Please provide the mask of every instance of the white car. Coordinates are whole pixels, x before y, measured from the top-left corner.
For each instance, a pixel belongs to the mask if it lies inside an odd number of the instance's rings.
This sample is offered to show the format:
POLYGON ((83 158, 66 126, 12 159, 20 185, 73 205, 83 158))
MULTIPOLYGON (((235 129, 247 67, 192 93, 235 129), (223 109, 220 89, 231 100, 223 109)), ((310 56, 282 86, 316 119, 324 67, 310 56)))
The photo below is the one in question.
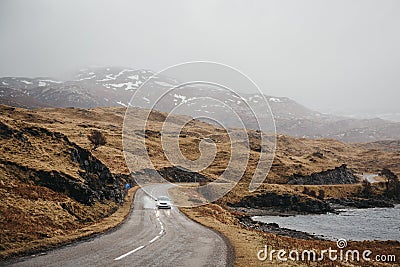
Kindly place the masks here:
POLYGON ((161 209, 163 208, 167 209, 171 209, 171 200, 167 197, 165 196, 161 196, 156 199, 157 204, 156 202, 156 204, 157 208, 161 209))

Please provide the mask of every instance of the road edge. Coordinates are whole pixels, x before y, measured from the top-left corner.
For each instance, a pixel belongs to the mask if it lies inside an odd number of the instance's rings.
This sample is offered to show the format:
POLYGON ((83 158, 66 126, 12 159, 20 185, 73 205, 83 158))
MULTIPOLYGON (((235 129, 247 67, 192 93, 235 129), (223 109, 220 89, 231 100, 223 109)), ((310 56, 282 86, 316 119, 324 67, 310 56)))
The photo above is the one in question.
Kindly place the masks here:
POLYGON ((234 266, 236 258, 236 255, 235 248, 232 244, 230 240, 230 239, 220 232, 215 229, 211 228, 204 224, 191 218, 185 213, 183 209, 179 208, 178 207, 179 212, 183 214, 186 218, 210 230, 215 233, 222 238, 227 247, 227 259, 226 266, 234 266))

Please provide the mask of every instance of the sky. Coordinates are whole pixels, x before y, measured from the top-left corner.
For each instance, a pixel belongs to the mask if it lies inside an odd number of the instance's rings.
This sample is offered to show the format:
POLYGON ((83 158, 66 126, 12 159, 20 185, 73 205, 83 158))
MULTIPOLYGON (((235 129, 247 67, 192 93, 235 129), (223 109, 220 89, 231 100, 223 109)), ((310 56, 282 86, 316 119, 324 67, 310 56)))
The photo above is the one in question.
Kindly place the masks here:
POLYGON ((337 113, 390 112, 400 112, 400 0, 275 0, 241 0, 170 0, 166 1, 102 0, 0 0, 0 76, 44 76, 59 77, 88 66, 124 66, 139 69, 144 68, 159 71, 172 65, 195 60, 213 61, 229 65, 241 71, 253 79, 265 94, 289 97, 314 110, 337 113))

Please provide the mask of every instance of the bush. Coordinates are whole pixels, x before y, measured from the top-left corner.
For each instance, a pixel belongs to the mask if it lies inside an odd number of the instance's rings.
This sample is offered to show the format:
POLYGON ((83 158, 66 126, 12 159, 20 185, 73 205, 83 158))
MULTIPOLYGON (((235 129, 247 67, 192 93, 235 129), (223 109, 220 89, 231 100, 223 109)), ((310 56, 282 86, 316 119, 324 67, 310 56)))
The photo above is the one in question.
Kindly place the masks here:
POLYGON ((106 144, 106 138, 102 132, 98 130, 92 130, 91 134, 89 136, 88 134, 88 139, 91 143, 93 146, 93 150, 97 149, 98 147, 106 144))
POLYGON ((366 197, 367 197, 371 196, 372 192, 372 187, 370 182, 366 179, 365 178, 362 182, 362 185, 361 196, 366 197))
POLYGON ((390 198, 400 199, 400 182, 398 176, 388 169, 384 168, 380 173, 380 176, 385 177, 386 181, 386 195, 390 198))
POLYGON ((309 195, 309 189, 306 187, 304 187, 302 193, 308 195, 309 195))
POLYGON ((312 189, 309 193, 309 196, 311 196, 315 198, 317 197, 316 192, 313 190, 312 189))
POLYGON ((316 192, 314 190, 310 190, 306 187, 305 186, 302 193, 315 198, 317 197, 316 192))
POLYGON ((321 201, 322 200, 325 198, 325 191, 322 189, 321 189, 317 192, 320 192, 318 193, 318 197, 321 201))

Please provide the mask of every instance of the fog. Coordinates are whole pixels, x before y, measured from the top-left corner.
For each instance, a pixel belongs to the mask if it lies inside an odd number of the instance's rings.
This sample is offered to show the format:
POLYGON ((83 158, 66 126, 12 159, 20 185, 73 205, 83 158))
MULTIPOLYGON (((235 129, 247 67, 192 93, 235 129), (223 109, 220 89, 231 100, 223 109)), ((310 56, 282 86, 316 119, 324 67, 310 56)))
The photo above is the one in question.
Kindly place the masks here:
POLYGON ((399 100, 400 96, 400 0, 372 1, 367 0, 297 1, 248 1, 216 0, 204 1, 84 1, 58 0, 37 1, 1 0, 0 5, 0 76, 51 76, 58 77, 87 66, 121 66, 150 69, 158 71, 175 64, 195 60, 216 61, 237 68, 252 78, 266 94, 289 97, 312 109, 339 113, 386 112, 400 112, 399 100))

